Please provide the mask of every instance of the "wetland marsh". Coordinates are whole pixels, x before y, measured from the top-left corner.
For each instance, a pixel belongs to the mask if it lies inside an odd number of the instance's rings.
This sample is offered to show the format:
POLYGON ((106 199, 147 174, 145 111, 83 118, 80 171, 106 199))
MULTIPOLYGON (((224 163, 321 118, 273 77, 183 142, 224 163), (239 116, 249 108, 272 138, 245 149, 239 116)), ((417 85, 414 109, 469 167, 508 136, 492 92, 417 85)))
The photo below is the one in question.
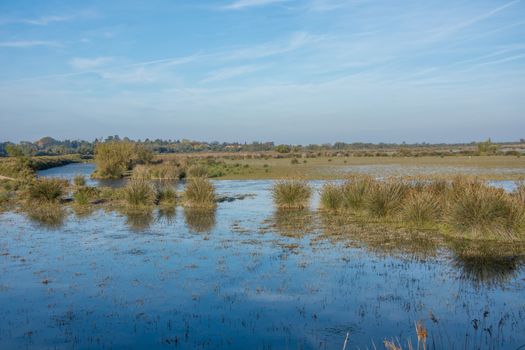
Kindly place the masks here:
MULTIPOLYGON (((311 182, 314 192, 310 205, 302 211, 278 211, 272 204, 272 180, 214 180, 217 195, 233 199, 218 203, 218 207, 205 210, 179 207, 171 209, 153 208, 137 213, 95 208, 86 215, 67 207, 51 222, 42 222, 37 218, 11 211, 0 214, 1 237, 0 242, 1 275, 0 290, 0 344, 7 348, 125 348, 136 347, 159 348, 273 349, 290 348, 315 349, 340 349, 348 332, 347 349, 382 347, 385 339, 416 343, 414 324, 420 320, 429 331, 428 347, 437 349, 450 348, 516 349, 525 343, 525 249, 519 244, 477 244, 409 231, 391 232, 389 226, 352 223, 319 213, 316 208, 322 181, 311 182)), ((79 163, 40 172, 39 176, 53 176, 71 179, 77 174, 89 174, 94 170, 90 163, 79 163)))

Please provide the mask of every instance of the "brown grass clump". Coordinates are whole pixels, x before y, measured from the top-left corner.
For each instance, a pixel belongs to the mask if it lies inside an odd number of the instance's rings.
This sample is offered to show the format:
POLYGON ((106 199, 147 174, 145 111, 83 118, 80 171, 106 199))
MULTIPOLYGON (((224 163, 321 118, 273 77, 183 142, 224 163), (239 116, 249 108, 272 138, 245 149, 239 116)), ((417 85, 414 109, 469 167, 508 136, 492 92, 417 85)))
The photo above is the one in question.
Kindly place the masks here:
POLYGON ((407 185, 400 181, 389 180, 384 182, 376 182, 367 193, 365 206, 369 213, 370 214, 375 217, 382 217, 391 216, 399 211, 403 203, 403 201, 409 189, 407 185))
POLYGON ((454 229, 461 232, 472 233, 476 235, 489 236, 501 235, 508 236, 513 236, 517 233, 522 233, 525 225, 525 208, 518 198, 507 193, 502 189, 493 188, 479 181, 471 180, 460 180, 456 179, 453 183, 452 187, 453 189, 449 199, 449 209, 447 215, 447 223, 454 229))
POLYGON ((188 179, 184 195, 186 202, 186 206, 190 207, 199 208, 212 208, 216 206, 216 200, 215 189, 213 185, 210 180, 204 177, 195 177, 188 179))
POLYGON ((272 194, 274 202, 278 208, 287 209, 301 209, 308 206, 312 191, 308 183, 305 181, 297 179, 293 179, 289 180, 280 180, 275 182, 272 190, 272 194))
POLYGON ((342 186, 343 206, 347 209, 359 210, 363 208, 365 203, 365 199, 370 189, 375 182, 373 178, 369 176, 355 176, 348 179, 344 182, 342 186))
POLYGON ((64 194, 68 184, 65 180, 54 178, 38 178, 30 182, 27 187, 27 194, 28 200, 32 201, 43 202, 55 202, 59 200, 64 194))
POLYGON ((146 206, 150 206, 154 204, 156 199, 156 194, 153 188, 147 181, 143 180, 131 180, 123 189, 123 196, 126 202, 130 206, 135 207, 146 206))
POLYGON ((323 209, 331 211, 336 211, 341 209, 343 205, 343 199, 342 187, 336 184, 332 183, 325 183, 321 190, 321 205, 323 209))
POLYGON ((401 208, 401 217, 403 221, 408 222, 420 227, 438 222, 442 218, 443 210, 443 204, 441 198, 431 191, 411 191, 404 201, 401 208))

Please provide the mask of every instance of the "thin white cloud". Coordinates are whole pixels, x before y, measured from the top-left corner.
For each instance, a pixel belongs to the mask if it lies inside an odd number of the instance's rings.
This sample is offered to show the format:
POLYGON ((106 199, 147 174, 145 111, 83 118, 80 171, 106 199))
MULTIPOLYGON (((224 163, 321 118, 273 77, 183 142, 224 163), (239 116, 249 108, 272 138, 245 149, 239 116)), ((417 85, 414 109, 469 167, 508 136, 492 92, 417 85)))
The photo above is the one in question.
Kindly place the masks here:
POLYGON ((21 41, 10 41, 0 42, 0 47, 21 48, 28 48, 40 46, 55 47, 60 46, 60 44, 56 42, 52 41, 29 40, 23 40, 21 41))
POLYGON ((508 8, 522 1, 520 0, 513 0, 499 7, 487 12, 470 19, 441 29, 433 35, 434 38, 439 38, 444 37, 450 34, 452 34, 458 31, 471 26, 479 22, 487 19, 508 8))
POLYGON ((113 61, 113 57, 107 57, 85 58, 80 58, 76 57, 78 58, 73 58, 70 62, 70 64, 73 68, 83 70, 87 70, 97 68, 105 65, 113 61))
POLYGON ((213 72, 206 78, 202 82, 206 83, 225 80, 240 76, 257 71, 263 68, 262 66, 248 65, 243 65, 245 66, 230 67, 218 70, 213 72))
POLYGON ((43 16, 35 18, 0 18, 0 25, 13 24, 24 24, 42 26, 57 22, 61 22, 73 20, 73 16, 59 16, 53 15, 51 16, 43 16))
POLYGON ((255 7, 269 5, 271 4, 285 2, 289 0, 238 0, 236 1, 231 3, 223 7, 224 9, 237 10, 251 7, 255 7))

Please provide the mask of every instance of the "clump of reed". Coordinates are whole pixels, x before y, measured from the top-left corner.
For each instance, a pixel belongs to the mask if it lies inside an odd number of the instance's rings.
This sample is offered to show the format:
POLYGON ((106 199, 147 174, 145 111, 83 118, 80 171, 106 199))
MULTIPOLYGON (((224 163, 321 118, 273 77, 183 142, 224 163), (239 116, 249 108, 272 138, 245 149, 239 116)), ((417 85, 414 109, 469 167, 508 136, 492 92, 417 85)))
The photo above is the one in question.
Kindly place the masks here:
POLYGON ((156 199, 156 194, 153 188, 147 181, 138 179, 130 180, 127 185, 123 189, 123 196, 125 201, 129 206, 133 207, 150 206, 154 204, 156 199))
POLYGON ((398 212, 402 205, 409 188, 403 181, 388 180, 386 181, 381 181, 375 182, 368 192, 366 197, 365 206, 369 214, 375 217, 379 217, 380 218, 393 215, 398 212))
POLYGON ((343 199, 343 206, 347 209, 352 209, 356 210, 363 209, 365 201, 370 189, 375 182, 375 181, 372 177, 365 175, 360 176, 355 176, 348 179, 343 183, 341 190, 342 195, 343 199))
POLYGON ((453 183, 453 189, 450 196, 449 205, 447 216, 447 223, 454 229, 463 232, 492 236, 501 234, 510 236, 522 232, 525 225, 525 212, 524 205, 515 197, 501 189, 491 187, 477 180, 455 180, 453 183))
POLYGON ((336 184, 328 182, 323 185, 320 196, 321 205, 324 210, 332 211, 336 211, 340 210, 343 206, 344 200, 342 189, 342 187, 336 184))
POLYGON ((307 182, 299 179, 290 179, 286 180, 280 180, 274 183, 272 191, 272 195, 274 202, 278 208, 285 209, 301 209, 307 207, 312 194, 312 190, 307 182))
POLYGON ((33 180, 28 184, 27 189, 27 196, 30 201, 45 202, 55 202, 59 200, 64 194, 67 187, 67 181, 61 179, 53 178, 39 178, 33 180))
POLYGON ((86 184, 86 180, 84 176, 82 175, 76 175, 73 179, 73 184, 78 187, 85 186, 86 184))
POLYGON ((168 163, 162 163, 158 164, 137 165, 133 168, 132 177, 133 179, 154 180, 179 180, 182 176, 183 170, 174 164, 168 163))
POLYGON ((74 192, 72 196, 75 204, 82 205, 86 205, 90 203, 90 202, 98 197, 99 191, 97 188, 88 186, 79 186, 74 192))
POLYGON ((195 178, 208 177, 208 173, 207 168, 201 165, 193 165, 188 168, 187 175, 188 177, 195 178))
POLYGON ((202 208, 212 208, 216 206, 216 200, 215 189, 213 185, 209 179, 204 177, 190 177, 187 182, 184 194, 185 200, 185 204, 187 207, 202 208))
POLYGON ((443 202, 439 196, 430 191, 419 191, 413 190, 405 199, 401 207, 401 217, 403 221, 414 224, 419 227, 431 225, 437 222, 441 219, 443 212, 443 202))
POLYGON ((175 206, 177 199, 177 194, 174 188, 169 184, 158 184, 155 188, 156 196, 156 201, 158 205, 165 207, 171 207, 175 206))

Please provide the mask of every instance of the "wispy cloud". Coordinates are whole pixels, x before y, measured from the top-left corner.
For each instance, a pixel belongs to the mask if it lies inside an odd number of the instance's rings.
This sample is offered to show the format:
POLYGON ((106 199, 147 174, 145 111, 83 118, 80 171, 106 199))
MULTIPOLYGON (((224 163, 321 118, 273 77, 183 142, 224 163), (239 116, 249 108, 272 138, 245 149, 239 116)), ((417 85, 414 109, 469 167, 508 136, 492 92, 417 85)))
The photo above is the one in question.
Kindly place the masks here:
POLYGON ((440 38, 445 37, 450 34, 452 34, 458 31, 471 26, 479 22, 487 19, 512 6, 518 4, 522 0, 513 0, 501 6, 482 14, 459 23, 454 24, 444 28, 442 28, 436 32, 433 36, 435 38, 440 38))
POLYGON ((250 73, 260 70, 264 67, 263 66, 249 65, 243 65, 245 66, 230 67, 222 69, 215 71, 208 75, 208 77, 201 81, 205 83, 219 81, 230 79, 236 77, 250 73))
POLYGON ((44 16, 33 18, 0 18, 0 25, 13 24, 26 24, 31 25, 44 26, 56 22, 63 22, 72 20, 74 16, 59 16, 54 15, 50 16, 44 16))
POLYGON ((70 61, 70 65, 74 68, 76 69, 87 70, 97 68, 105 65, 113 61, 115 59, 112 57, 107 57, 85 58, 80 58, 76 57, 78 58, 74 58, 70 61))
POLYGON ((237 10, 251 7, 262 6, 289 1, 290 0, 238 0, 236 1, 231 3, 223 7, 224 9, 237 10))
POLYGON ((0 47, 21 48, 28 48, 40 46, 55 47, 60 46, 59 42, 52 41, 30 40, 25 40, 20 41, 8 41, 0 42, 0 47))

